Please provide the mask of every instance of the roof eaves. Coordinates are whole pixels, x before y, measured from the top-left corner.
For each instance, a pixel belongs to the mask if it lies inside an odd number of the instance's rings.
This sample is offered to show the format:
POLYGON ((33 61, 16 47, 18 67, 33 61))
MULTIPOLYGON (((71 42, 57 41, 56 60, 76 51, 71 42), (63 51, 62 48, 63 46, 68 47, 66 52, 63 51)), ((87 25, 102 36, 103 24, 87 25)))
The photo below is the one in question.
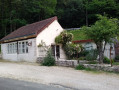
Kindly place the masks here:
POLYGON ((1 40, 0 39, 0 43, 8 42, 13 41, 25 39, 28 39, 30 37, 36 37, 36 34, 34 33, 26 35, 23 36, 20 36, 12 38, 7 39, 3 40, 5 39, 1 40))

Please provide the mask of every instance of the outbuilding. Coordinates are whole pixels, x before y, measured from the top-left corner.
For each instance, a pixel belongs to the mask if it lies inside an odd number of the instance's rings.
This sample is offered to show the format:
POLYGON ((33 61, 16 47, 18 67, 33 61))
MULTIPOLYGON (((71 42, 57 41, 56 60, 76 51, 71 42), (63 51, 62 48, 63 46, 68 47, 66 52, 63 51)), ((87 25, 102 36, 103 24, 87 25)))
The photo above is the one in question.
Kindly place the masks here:
POLYGON ((55 37, 59 35, 63 30, 63 29, 60 24, 59 24, 56 16, 54 17, 44 20, 30 24, 27 25, 20 28, 19 28, 11 33, 0 40, 1 46, 1 48, 2 58, 7 60, 14 61, 21 61, 36 62, 37 58, 45 56, 47 52, 46 49, 47 48, 51 47, 53 52, 53 56, 55 57, 62 58, 66 58, 66 57, 63 50, 62 51, 61 45, 56 45, 55 42, 55 37))

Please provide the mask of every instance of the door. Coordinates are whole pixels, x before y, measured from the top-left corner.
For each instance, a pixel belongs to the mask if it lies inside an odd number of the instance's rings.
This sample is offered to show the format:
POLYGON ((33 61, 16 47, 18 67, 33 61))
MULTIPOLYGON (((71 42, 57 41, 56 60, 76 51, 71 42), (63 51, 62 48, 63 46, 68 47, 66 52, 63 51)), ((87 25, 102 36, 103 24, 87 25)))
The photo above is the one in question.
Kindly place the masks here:
POLYGON ((52 55, 55 57, 60 58, 60 46, 58 45, 51 45, 52 51, 52 55))

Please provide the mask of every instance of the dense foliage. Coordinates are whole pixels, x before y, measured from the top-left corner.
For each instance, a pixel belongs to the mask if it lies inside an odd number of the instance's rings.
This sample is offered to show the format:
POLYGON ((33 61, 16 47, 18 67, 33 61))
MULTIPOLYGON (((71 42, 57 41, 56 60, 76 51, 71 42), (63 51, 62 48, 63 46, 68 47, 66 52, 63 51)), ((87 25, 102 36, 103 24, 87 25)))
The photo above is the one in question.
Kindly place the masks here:
MULTIPOLYGON (((102 61, 106 64, 110 64, 111 60, 109 58, 105 57, 104 56, 104 61, 102 61)), ((114 60, 112 58, 112 63, 114 63, 114 60)))
POLYGON ((71 33, 67 33, 67 31, 63 31, 62 33, 61 31, 61 34, 55 38, 55 42, 58 44, 62 44, 64 46, 68 43, 72 41, 73 37, 73 34, 71 33))
POLYGON ((51 50, 48 50, 47 55, 44 59, 42 63, 43 66, 54 66, 55 64, 55 60, 53 56, 52 55, 51 50))
POLYGON ((86 60, 92 61, 93 60, 97 60, 98 53, 96 49, 95 50, 91 49, 93 50, 89 50, 87 55, 86 56, 86 60))
POLYGON ((69 59, 78 58, 81 51, 81 45, 71 43, 67 43, 63 48, 68 58, 69 59))
POLYGON ((99 59, 100 63, 103 63, 104 55, 105 46, 106 44, 111 42, 113 40, 111 39, 116 37, 118 33, 118 28, 119 30, 118 26, 118 22, 117 24, 118 20, 114 18, 107 18, 109 17, 99 15, 99 17, 98 15, 99 19, 98 22, 97 20, 95 24, 90 26, 90 27, 85 26, 82 28, 85 32, 85 33, 88 37, 94 41, 97 47, 98 52, 99 56, 99 59))
POLYGON ((28 24, 41 20, 54 16, 58 16, 60 24, 65 28, 79 27, 85 25, 90 25, 94 23, 94 22, 98 20, 96 14, 100 14, 103 15, 104 13, 108 14, 108 17, 119 18, 119 1, 117 0, 0 0, 0 30, 1 30, 0 34, 0 38, 1 38, 6 35, 20 27, 24 25, 28 24))

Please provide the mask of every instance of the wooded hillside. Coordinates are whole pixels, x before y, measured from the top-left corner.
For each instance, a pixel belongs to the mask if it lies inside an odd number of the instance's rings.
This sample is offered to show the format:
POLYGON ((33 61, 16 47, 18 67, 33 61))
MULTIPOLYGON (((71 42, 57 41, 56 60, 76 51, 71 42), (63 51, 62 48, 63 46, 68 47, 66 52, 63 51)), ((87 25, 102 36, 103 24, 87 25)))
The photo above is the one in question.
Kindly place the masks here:
POLYGON ((5 36, 11 32, 24 25, 32 23, 38 21, 54 16, 58 16, 59 21, 63 28, 73 28, 80 27, 84 25, 90 26, 88 25, 94 24, 97 19, 97 18, 96 14, 100 14, 102 15, 107 14, 108 17, 119 18, 119 1, 117 0, 0 0, 0 38, 4 37, 5 36))

